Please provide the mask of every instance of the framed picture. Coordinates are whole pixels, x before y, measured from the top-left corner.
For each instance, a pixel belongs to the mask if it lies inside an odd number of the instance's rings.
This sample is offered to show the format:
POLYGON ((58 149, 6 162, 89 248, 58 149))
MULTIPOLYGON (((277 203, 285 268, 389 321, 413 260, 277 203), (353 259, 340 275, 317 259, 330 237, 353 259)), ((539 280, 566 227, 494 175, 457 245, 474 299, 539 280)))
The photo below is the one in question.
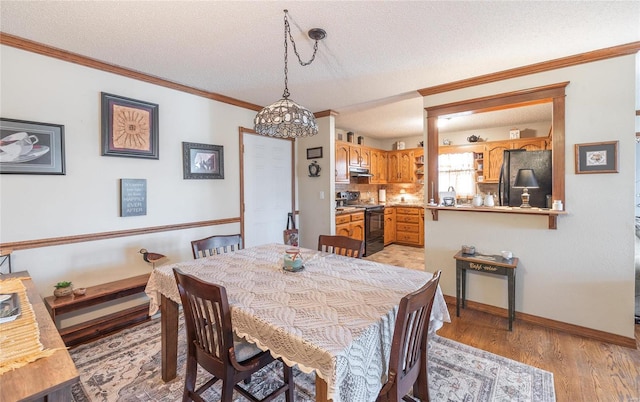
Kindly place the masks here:
POLYGON ((64 137, 64 125, 0 118, 0 173, 21 174, 42 174, 65 175, 64 137))
POLYGON ((183 142, 183 171, 184 179, 224 179, 224 170, 223 147, 218 145, 203 144, 195 143, 183 142))
POLYGON ((102 92, 102 156, 108 156, 131 157, 153 159, 159 159, 159 146, 158 142, 159 130, 158 105, 102 92))
POLYGON ((603 142, 591 143, 575 144, 575 170, 576 174, 600 173, 618 173, 618 141, 612 141, 610 142, 603 142))
POLYGON ((139 216, 147 215, 147 183, 146 179, 128 179, 122 178, 120 181, 120 217, 139 216))
POLYGON ((321 147, 316 147, 314 148, 307 148, 307 159, 319 159, 323 157, 323 148, 321 147))

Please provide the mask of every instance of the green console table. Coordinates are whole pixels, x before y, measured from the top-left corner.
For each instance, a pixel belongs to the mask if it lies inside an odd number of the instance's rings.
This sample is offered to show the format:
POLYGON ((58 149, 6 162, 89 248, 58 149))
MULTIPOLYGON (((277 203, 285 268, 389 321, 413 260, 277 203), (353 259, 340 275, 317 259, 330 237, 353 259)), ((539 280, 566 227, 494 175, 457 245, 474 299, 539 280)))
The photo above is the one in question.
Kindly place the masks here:
POLYGON ((460 306, 465 309, 466 291, 466 274, 467 270, 482 272, 495 275, 507 276, 508 282, 508 307, 509 331, 512 331, 512 324, 515 319, 515 284, 516 268, 518 264, 518 258, 505 259, 499 255, 495 255, 463 254, 461 250, 453 257, 456 261, 456 316, 460 316, 460 306))

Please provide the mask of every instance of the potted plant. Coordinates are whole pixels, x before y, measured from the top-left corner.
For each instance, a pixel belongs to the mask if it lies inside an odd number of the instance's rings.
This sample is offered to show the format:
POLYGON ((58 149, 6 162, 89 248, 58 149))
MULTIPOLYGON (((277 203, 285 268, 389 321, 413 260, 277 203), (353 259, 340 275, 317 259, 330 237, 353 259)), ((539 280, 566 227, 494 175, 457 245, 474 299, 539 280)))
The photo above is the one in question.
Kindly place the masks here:
POLYGON ((61 281, 63 282, 59 282, 55 285, 54 295, 57 297, 62 297, 66 296, 71 295, 73 291, 72 282, 66 281, 61 281))

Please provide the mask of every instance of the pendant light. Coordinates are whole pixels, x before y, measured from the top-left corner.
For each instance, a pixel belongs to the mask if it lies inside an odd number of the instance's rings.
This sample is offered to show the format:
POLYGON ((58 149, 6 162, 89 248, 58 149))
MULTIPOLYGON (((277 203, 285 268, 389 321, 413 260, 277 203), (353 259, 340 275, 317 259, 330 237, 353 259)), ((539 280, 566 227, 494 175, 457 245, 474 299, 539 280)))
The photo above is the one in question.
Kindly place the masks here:
POLYGON ((255 131, 259 134, 272 137, 287 138, 294 138, 314 135, 318 133, 318 128, 313 113, 304 107, 289 99, 290 94, 288 88, 288 40, 292 42, 293 49, 301 65, 306 66, 311 64, 315 58, 318 46, 318 41, 326 38, 326 33, 323 29, 317 28, 311 29, 308 33, 309 37, 315 41, 313 54, 311 58, 308 62, 303 62, 301 59, 292 36, 287 16, 289 11, 284 9, 284 69, 285 85, 282 99, 262 109, 256 116, 254 122, 255 131))

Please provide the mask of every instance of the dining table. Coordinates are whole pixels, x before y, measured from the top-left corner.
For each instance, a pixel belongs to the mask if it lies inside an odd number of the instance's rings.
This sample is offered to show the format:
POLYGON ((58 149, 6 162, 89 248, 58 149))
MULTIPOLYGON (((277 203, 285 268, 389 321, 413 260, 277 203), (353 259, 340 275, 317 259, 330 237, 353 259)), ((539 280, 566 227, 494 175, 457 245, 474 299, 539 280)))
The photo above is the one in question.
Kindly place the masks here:
MULTIPOLYGON (((280 244, 266 244, 236 251, 157 267, 152 271, 145 291, 150 299, 150 315, 160 312, 162 348, 162 377, 165 382, 176 378, 180 298, 173 271, 177 268, 202 280, 224 286, 227 290, 234 333, 306 373, 316 372, 316 401, 350 402, 355 401, 375 401, 382 386, 387 380, 388 364, 396 316, 401 298, 423 286, 433 276, 429 272, 415 270, 304 248, 298 249, 303 261, 303 268, 294 272, 283 269, 284 254, 291 246, 280 244)), ((432 334, 446 322, 451 321, 440 287, 438 287, 433 304, 428 333, 432 334)))

